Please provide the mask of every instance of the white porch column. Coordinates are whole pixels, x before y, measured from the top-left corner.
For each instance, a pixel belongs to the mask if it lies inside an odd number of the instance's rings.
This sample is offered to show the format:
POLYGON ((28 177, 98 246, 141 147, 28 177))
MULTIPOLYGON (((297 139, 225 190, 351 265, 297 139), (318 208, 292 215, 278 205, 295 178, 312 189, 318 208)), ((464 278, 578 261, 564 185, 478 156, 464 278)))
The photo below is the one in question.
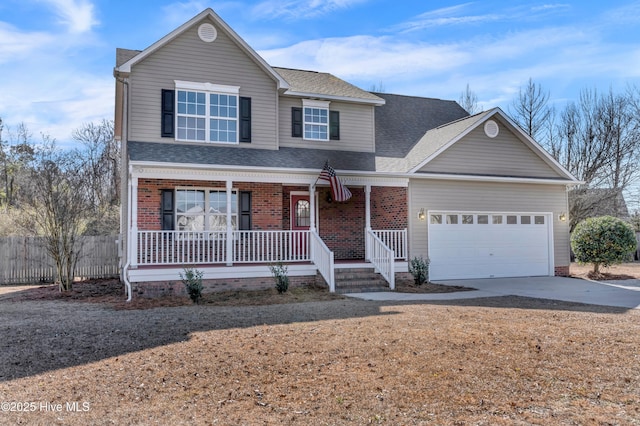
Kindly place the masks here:
POLYGON ((365 225, 367 230, 371 229, 371 208, 370 204, 371 184, 366 184, 364 190, 365 188, 365 215, 366 225, 365 225))
MULTIPOLYGON (((316 189, 315 184, 309 185, 309 192, 310 214, 310 231, 316 231, 316 214, 315 191, 316 189)), ((295 214, 292 211, 291 214, 295 214)))
POLYGON ((364 189, 365 193, 365 239, 364 237, 365 245, 365 260, 370 260, 370 248, 368 232, 371 228, 371 209, 370 202, 371 186, 370 184, 366 184, 364 189))
POLYGON ((130 220, 129 251, 128 256, 130 260, 131 267, 135 268, 138 264, 138 225, 137 221, 138 217, 138 207, 137 203, 138 199, 138 177, 131 177, 130 192, 130 199, 129 197, 131 216, 130 220))
POLYGON ((232 186, 233 184, 232 180, 226 180, 226 204, 227 208, 226 215, 226 266, 232 266, 233 262, 233 240, 232 217, 232 186))

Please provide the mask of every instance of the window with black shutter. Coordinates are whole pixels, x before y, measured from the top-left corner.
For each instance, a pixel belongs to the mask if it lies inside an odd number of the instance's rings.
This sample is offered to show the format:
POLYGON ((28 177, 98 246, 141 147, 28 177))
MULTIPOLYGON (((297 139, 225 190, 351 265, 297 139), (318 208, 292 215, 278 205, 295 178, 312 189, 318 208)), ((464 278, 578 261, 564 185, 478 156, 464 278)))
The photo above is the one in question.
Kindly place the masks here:
POLYGON ((161 193, 161 220, 162 230, 174 230, 174 189, 163 189, 161 193))
POLYGON ((239 191, 239 230, 252 230, 251 211, 251 192, 247 191, 239 191))
POLYGON ((174 129, 174 122, 175 100, 175 90, 162 89, 161 100, 161 137, 174 137, 175 134, 174 129))
POLYGON ((251 142, 251 98, 247 97, 239 97, 240 109, 240 120, 239 124, 240 128, 240 135, 239 142, 251 142))
POLYGON ((329 121, 330 133, 330 140, 340 140, 340 128, 339 111, 330 111, 329 121))
POLYGON ((292 107, 292 137, 303 137, 303 121, 302 108, 298 107, 292 107))

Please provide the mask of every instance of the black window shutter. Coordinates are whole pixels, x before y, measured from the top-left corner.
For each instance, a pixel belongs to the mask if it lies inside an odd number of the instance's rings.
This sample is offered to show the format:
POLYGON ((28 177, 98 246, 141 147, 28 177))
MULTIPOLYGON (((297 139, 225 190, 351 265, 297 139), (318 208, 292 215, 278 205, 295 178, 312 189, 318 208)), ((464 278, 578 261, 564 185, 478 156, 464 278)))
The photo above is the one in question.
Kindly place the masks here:
POLYGON ((251 142, 251 98, 247 97, 239 97, 240 109, 239 113, 240 117, 240 135, 239 142, 251 142))
POLYGON ((162 115, 161 116, 161 137, 174 137, 174 120, 175 98, 175 90, 162 89, 161 104, 162 115))
POLYGON ((333 140, 340 140, 340 128, 339 111, 330 111, 329 114, 330 139, 333 140))
POLYGON ((239 198, 240 202, 239 211, 240 214, 239 219, 239 230, 252 230, 251 215, 251 192, 247 191, 239 191, 239 198))
POLYGON ((292 137, 302 137, 303 134, 302 129, 303 125, 302 108, 298 107, 292 107, 292 137))
POLYGON ((161 208, 162 230, 174 230, 174 190, 170 189, 163 189, 161 195, 161 208))

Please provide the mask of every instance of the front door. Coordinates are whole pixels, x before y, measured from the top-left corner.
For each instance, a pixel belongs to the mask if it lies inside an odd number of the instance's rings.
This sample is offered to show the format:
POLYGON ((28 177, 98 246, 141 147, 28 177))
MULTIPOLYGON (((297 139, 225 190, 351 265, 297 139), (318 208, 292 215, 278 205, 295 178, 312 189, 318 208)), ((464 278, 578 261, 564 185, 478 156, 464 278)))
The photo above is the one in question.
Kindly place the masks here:
POLYGON ((291 195, 291 204, 292 208, 291 217, 291 230, 310 230, 310 206, 309 195, 291 195))
MULTIPOLYGON (((311 222, 309 194, 298 195, 291 194, 291 230, 306 231, 310 229, 311 222)), ((292 237, 292 249, 302 258, 306 257, 308 250, 308 234, 304 233, 296 234, 292 237)))

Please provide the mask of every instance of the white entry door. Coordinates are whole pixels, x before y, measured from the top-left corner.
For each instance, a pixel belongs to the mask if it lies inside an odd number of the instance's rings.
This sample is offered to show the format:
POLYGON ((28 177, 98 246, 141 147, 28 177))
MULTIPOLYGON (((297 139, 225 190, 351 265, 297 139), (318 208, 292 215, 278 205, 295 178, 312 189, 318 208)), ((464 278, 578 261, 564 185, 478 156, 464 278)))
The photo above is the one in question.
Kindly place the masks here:
POLYGON ((551 228, 551 214, 531 213, 519 213, 429 212, 428 237, 430 265, 430 279, 435 280, 553 275, 553 254, 551 228))

